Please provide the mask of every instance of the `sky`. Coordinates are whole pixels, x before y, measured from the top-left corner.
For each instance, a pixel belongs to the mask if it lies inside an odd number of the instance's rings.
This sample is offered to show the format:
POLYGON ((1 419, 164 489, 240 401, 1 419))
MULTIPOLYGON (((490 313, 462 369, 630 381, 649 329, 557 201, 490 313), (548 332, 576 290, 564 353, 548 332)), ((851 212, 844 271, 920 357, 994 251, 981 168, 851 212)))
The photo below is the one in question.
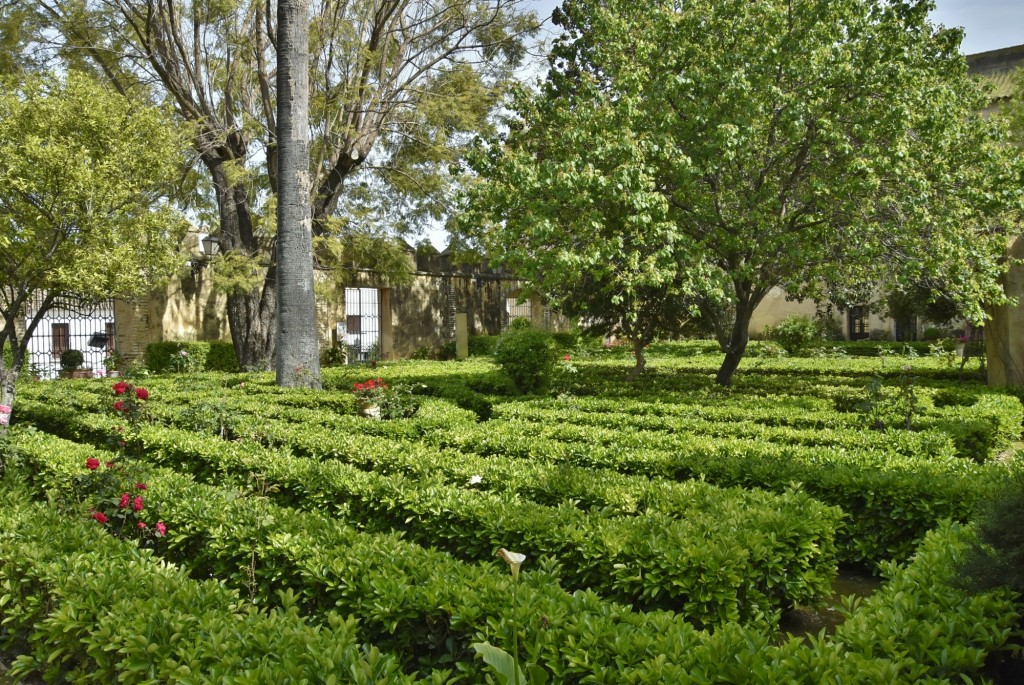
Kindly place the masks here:
MULTIPOLYGON (((934 0, 936 7, 931 16, 933 23, 953 27, 964 27, 966 34, 961 49, 964 55, 1024 44, 1024 0, 934 0)), ((532 5, 540 17, 549 17, 553 9, 561 0, 533 0, 532 5)))

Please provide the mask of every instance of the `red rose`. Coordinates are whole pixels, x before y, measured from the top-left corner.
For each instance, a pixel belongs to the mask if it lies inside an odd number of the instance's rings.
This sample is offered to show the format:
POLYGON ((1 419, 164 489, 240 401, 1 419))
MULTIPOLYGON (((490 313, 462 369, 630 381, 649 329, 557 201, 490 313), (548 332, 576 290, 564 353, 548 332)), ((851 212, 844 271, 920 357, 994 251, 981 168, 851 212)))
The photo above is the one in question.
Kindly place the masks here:
POLYGON ((111 461, 107 461, 105 465, 108 469, 111 469, 115 467, 115 462, 111 461))
POLYGON ((123 493, 120 498, 118 506, 121 510, 127 507, 131 498, 128 493, 123 493))
POLYGON ((123 381, 119 381, 112 386, 114 391, 116 395, 121 395, 125 393, 128 388, 128 384, 123 381))
POLYGON ((166 525, 161 521, 156 523, 155 527, 156 529, 157 535, 161 537, 165 535, 167 531, 166 525))
POLYGON ((114 410, 123 412, 126 411, 122 400, 117 400, 114 404, 113 406, 114 410))
POLYGON ((148 390, 142 387, 140 387, 135 390, 136 397, 140 400, 147 400, 149 396, 148 390))
POLYGON ((147 490, 148 488, 147 484, 143 483, 137 483, 134 487, 138 490, 147 490))
POLYGON ((95 470, 99 468, 100 464, 99 460, 95 458, 91 457, 86 460, 86 467, 90 470, 95 470))
POLYGON ((140 496, 138 496, 133 499, 132 507, 135 512, 141 511, 143 508, 143 498, 140 496))
POLYGON ((568 362, 569 361, 571 360, 571 356, 569 355, 565 355, 563 358, 563 360, 568 362))
POLYGON ((143 530, 147 528, 147 523, 141 521, 137 523, 137 528, 141 530, 143 530))
POLYGON ((92 518, 102 524, 106 524, 108 521, 108 519, 103 512, 97 511, 93 513, 92 518))
POLYGON ((360 391, 364 390, 365 388, 364 384, 360 383, 356 383, 354 386, 355 390, 360 391))

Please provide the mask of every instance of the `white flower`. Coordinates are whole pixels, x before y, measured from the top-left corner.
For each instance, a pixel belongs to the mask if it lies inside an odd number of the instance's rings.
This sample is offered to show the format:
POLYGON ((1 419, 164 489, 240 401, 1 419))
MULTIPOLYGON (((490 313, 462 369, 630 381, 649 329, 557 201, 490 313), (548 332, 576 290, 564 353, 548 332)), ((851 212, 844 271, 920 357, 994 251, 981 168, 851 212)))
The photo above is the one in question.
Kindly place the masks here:
POLYGON ((519 571, 522 564, 525 560, 526 556, 520 553, 510 552, 504 548, 502 548, 498 551, 497 555, 510 566, 514 580, 518 580, 519 571))
POLYGON ((482 483, 482 476, 478 475, 474 475, 469 478, 468 485, 476 485, 482 483))

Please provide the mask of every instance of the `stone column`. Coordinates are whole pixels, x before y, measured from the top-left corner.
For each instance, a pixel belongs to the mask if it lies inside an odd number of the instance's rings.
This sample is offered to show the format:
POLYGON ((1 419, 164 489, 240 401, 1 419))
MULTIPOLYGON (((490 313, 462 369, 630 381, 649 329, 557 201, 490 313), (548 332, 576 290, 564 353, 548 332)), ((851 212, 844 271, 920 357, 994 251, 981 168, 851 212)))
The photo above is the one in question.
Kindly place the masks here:
POLYGON ((459 312, 455 314, 456 352, 456 359, 466 359, 469 355, 468 332, 468 317, 466 312, 459 312))
POLYGON ((394 338, 392 308, 392 289, 388 288, 382 288, 378 290, 379 296, 380 336, 380 351, 381 359, 385 360, 394 359, 394 338))

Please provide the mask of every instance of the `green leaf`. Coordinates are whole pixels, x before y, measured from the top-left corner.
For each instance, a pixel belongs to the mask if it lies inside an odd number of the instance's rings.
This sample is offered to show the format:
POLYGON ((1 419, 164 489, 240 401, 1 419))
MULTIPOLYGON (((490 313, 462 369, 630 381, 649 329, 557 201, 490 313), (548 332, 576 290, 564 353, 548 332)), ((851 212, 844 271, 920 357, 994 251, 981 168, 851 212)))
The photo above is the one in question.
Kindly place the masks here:
POLYGON ((492 667, 504 685, 528 685, 524 672, 515 673, 515 662, 512 656, 503 650, 487 642, 473 643, 472 648, 483 657, 484 661, 492 667))

